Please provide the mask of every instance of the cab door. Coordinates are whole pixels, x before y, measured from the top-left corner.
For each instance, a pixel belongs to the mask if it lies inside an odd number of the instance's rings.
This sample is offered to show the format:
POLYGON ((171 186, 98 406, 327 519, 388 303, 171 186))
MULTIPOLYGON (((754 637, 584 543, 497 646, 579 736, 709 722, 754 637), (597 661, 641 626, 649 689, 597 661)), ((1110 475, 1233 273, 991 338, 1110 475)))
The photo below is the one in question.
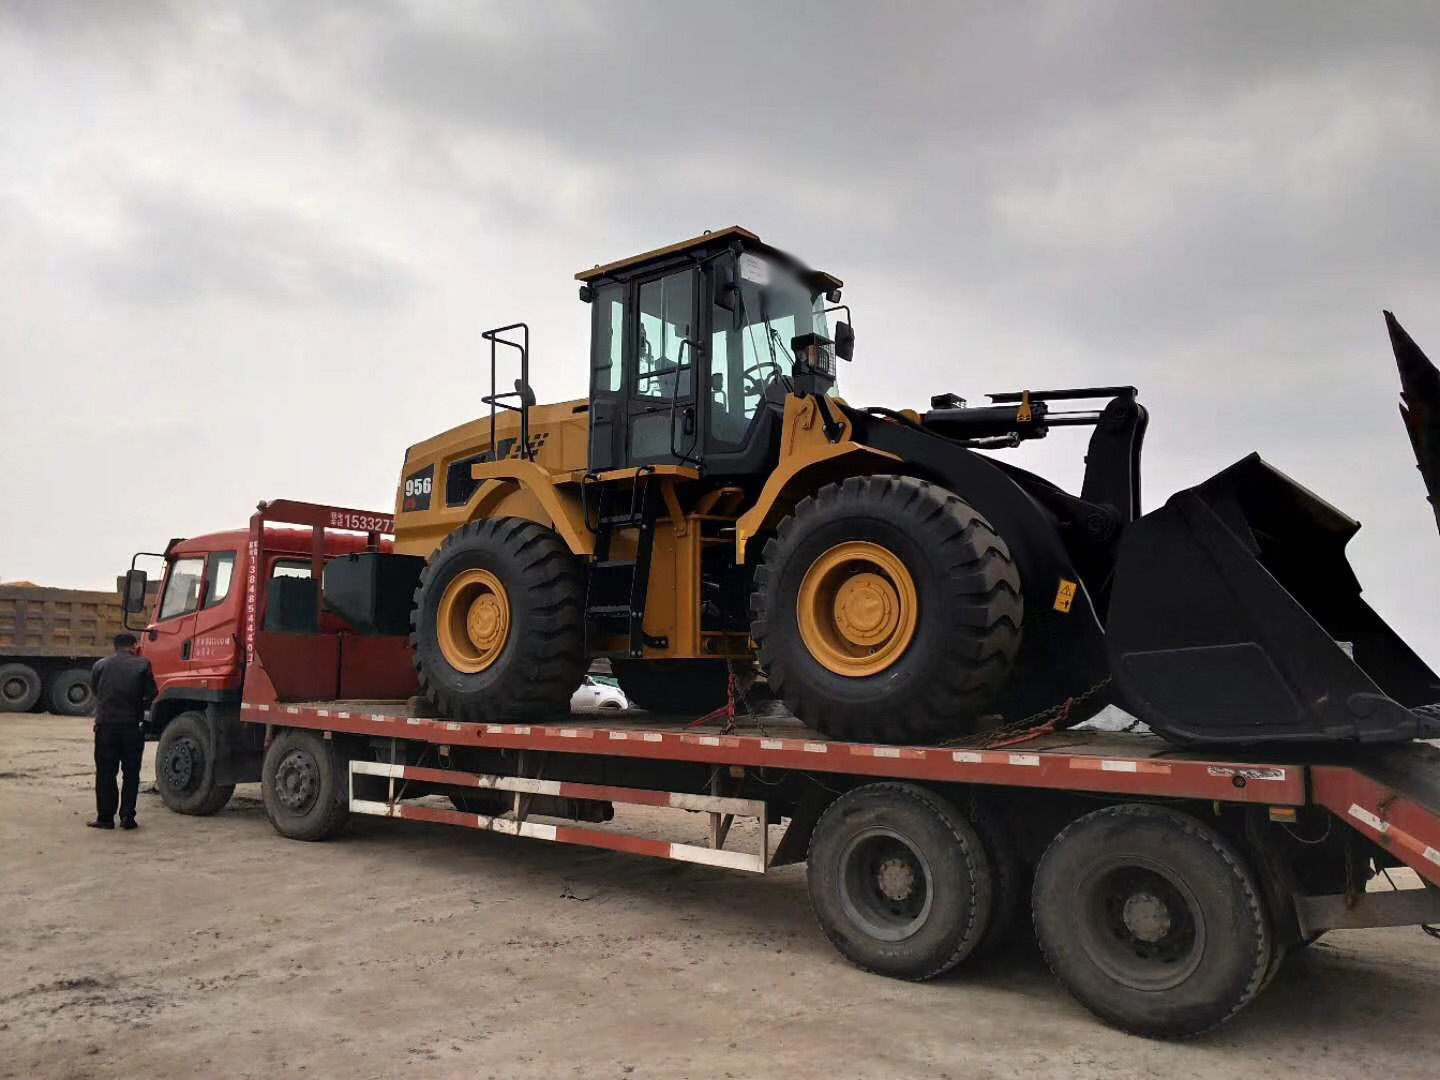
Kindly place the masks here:
POLYGON ((237 559, 237 551, 212 551, 207 557, 199 607, 194 617, 189 658, 191 675, 215 681, 237 673, 238 647, 239 592, 235 578, 237 559))
POLYGON ((162 691, 169 682, 189 679, 195 624, 206 561, 204 555, 187 555, 172 559, 169 563, 155 619, 147 628, 143 653, 150 660, 156 681, 162 691))
POLYGON ((688 268, 634 284, 634 306, 627 400, 626 465, 696 463, 700 459, 696 403, 698 329, 695 324, 697 272, 688 268))

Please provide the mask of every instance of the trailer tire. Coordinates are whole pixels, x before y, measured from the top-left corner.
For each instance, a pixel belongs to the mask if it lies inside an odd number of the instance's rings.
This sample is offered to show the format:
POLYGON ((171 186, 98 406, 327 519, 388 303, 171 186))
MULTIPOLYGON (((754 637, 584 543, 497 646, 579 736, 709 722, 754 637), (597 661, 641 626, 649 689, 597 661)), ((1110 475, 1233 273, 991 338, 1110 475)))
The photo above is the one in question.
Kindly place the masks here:
POLYGON ((1007 683, 1020 644, 1023 609, 1019 574, 1006 543, 974 508, 947 490, 911 476, 853 476, 801 500, 765 546, 762 564, 755 570, 751 633, 772 687, 797 717, 833 737, 863 741, 917 742, 976 731, 984 726, 984 713, 1007 683))
POLYGON ((206 715, 198 711, 187 711, 177 715, 167 724, 158 741, 155 759, 155 785, 166 807, 174 812, 194 816, 211 816, 227 804, 234 791, 234 784, 217 784, 213 729, 206 715))
POLYGON ((34 707, 41 695, 42 683, 39 675, 34 668, 27 664, 17 662, 0 665, 0 712, 25 712, 34 707))
POLYGON ((90 681, 91 675, 89 670, 81 668, 69 668, 55 672, 48 680, 46 698, 51 712, 58 715, 79 716, 92 714, 95 706, 95 694, 90 681))
POLYGON ((839 952, 862 970, 917 981, 935 977, 964 960, 981 941, 990 917, 991 876, 983 845, 974 829, 956 807, 929 790, 905 783, 874 783, 853 789, 835 800, 821 816, 814 829, 808 853, 807 880, 811 907, 824 933, 839 952))
POLYGON ((568 715, 570 698, 585 674, 583 613, 584 585, 580 564, 556 532, 529 520, 505 517, 475 521, 451 533, 429 560, 416 589, 411 638, 421 691, 445 716, 469 722, 542 719, 568 715))
POLYGON ((725 660, 622 660, 612 660, 612 672, 631 705, 653 713, 692 716, 701 716, 725 705, 727 700, 729 670, 725 660))
POLYGON ((331 838, 343 829, 349 818, 346 767, 332 742, 313 731, 291 728, 277 734, 266 753, 262 773, 262 796, 267 816, 275 830, 287 838, 305 841, 318 841, 331 838))
POLYGON ((992 896, 989 922, 970 960, 976 962, 992 958, 1009 942, 1026 904, 1027 867, 1020 855, 1008 825, 998 810, 984 802, 976 801, 967 810, 984 848, 991 872, 992 896))
POLYGON ((1043 954, 1056 977, 1077 1000, 1105 1022, 1135 1034, 1163 1038, 1191 1037, 1225 1022, 1253 999, 1271 972, 1275 946, 1261 889, 1238 853, 1224 837, 1198 819, 1168 807, 1128 803, 1101 809, 1074 821, 1051 842, 1037 868, 1033 892, 1034 925, 1043 954))

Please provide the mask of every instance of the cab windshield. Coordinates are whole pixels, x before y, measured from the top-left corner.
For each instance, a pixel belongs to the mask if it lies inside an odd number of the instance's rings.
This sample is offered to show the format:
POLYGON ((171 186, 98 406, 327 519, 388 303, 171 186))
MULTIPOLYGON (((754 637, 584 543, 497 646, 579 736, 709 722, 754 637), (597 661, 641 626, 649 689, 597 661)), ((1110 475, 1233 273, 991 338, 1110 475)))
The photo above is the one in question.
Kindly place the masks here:
POLYGON ((745 434, 771 387, 789 391, 794 363, 791 342, 795 336, 813 333, 829 338, 824 295, 815 293, 788 267, 746 253, 739 261, 733 308, 714 308, 711 347, 711 394, 712 440, 722 447, 742 444, 745 434))

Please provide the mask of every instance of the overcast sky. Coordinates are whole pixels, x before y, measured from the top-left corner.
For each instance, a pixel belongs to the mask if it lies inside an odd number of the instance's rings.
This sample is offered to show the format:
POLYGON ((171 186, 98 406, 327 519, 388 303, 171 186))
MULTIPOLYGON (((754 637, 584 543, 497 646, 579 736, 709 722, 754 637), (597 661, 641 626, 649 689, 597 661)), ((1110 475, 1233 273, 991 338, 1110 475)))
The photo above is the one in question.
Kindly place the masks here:
MULTIPOLYGON (((534 327, 534 382, 541 399, 583 395, 587 309, 575 299, 575 270, 737 223, 845 279, 859 340, 841 390, 855 404, 923 405, 930 395, 1133 381, 1152 414, 1144 477, 1147 506, 1255 450, 1365 523, 1350 551, 1370 600, 1429 658, 1440 661, 1440 546, 1396 411, 1397 383, 1379 311, 1388 306, 1440 357, 1440 6, 1418 3, 703 3, 196 3, 0 1, 0 578, 104 587, 140 547, 243 523, 257 499, 282 496, 389 509, 405 446, 482 412, 483 328, 523 319, 534 327)), ((1085 436, 1059 432, 1017 460, 1077 488, 1085 436)))

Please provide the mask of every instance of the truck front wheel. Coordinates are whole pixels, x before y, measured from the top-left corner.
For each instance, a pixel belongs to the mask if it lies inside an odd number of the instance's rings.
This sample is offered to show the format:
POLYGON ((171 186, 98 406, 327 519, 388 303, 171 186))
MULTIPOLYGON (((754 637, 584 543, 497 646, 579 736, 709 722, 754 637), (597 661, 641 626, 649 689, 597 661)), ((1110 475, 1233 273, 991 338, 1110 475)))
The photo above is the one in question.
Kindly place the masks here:
POLYGON ((196 816, 208 816, 217 812, 227 804, 234 790, 234 785, 217 783, 215 732, 206 715, 197 711, 187 711, 175 716, 165 727, 158 742, 155 760, 155 784, 165 805, 174 812, 196 816))
POLYGON ((1193 816, 1157 805, 1129 804, 1100 809, 1075 821, 1053 840, 1037 867, 1032 900, 1037 937, 1049 966, 1069 992, 1098 1017, 1124 1030, 1149 1037, 1185 1037, 1206 1031, 1233 1016, 1263 988, 1275 947, 1261 891, 1240 856, 1224 837, 1193 816))
POLYGON ((314 732, 298 729, 287 729, 278 734, 266 752, 262 773, 262 795, 267 816, 277 831, 288 838, 307 841, 327 840, 343 829, 349 818, 346 768, 333 744, 314 732))

